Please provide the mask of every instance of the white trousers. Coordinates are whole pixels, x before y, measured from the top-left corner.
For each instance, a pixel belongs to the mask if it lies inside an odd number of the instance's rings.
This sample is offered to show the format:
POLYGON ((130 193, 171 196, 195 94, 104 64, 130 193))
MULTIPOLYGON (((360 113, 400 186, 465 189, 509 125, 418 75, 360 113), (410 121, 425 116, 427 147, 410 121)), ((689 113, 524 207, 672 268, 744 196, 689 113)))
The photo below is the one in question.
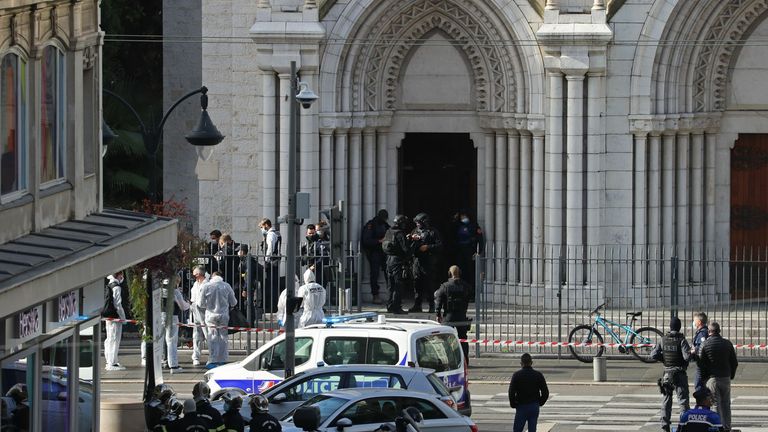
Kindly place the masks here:
POLYGON ((170 326, 167 325, 166 318, 166 313, 163 313, 163 320, 165 328, 166 356, 168 367, 171 368, 179 367, 178 358, 179 322, 178 316, 175 314, 172 315, 172 321, 170 326))
MULTIPOLYGON (((193 327, 193 344, 192 361, 200 361, 202 351, 204 342, 206 341, 207 333, 205 327, 193 327)), ((204 315, 205 317, 205 309, 192 305, 190 311, 194 324, 205 325, 204 315)))
POLYGON ((213 328, 213 326, 227 326, 229 319, 228 315, 216 315, 206 317, 207 333, 209 352, 209 357, 208 364, 213 363, 223 363, 227 362, 228 356, 228 351, 227 340, 228 332, 226 328, 213 328))
POLYGON ((118 364, 118 356, 121 340, 123 324, 118 322, 106 321, 106 338, 104 344, 104 353, 107 366, 118 364))

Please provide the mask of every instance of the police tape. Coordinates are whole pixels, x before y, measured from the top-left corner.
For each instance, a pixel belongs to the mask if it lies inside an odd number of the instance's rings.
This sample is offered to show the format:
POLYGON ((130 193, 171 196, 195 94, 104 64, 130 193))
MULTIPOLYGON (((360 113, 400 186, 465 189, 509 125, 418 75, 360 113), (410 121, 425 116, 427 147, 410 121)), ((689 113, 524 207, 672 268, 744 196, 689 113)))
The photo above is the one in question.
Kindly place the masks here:
MULTIPOLYGON (((618 348, 620 347, 629 348, 655 347, 655 344, 634 344, 612 343, 586 342, 527 341, 523 340, 485 339, 460 339, 459 341, 463 343, 483 345, 521 346, 530 347, 595 347, 618 348)), ((284 333, 284 329, 279 329, 251 327, 216 326, 193 323, 178 323, 178 327, 197 328, 210 328, 231 330, 258 333, 262 333, 279 334, 284 333)), ((734 344, 734 349, 768 349, 768 343, 762 343, 760 344, 734 344)), ((103 317, 102 321, 137 324, 139 324, 143 321, 103 317)))

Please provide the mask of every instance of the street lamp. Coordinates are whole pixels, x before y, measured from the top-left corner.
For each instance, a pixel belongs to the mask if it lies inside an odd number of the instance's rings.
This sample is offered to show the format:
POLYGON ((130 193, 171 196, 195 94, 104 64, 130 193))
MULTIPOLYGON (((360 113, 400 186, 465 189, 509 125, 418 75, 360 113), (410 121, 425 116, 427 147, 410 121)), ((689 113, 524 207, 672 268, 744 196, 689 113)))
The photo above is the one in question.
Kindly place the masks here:
MULTIPOLYGON (((152 128, 147 127, 136 111, 124 98, 109 90, 103 89, 104 93, 115 98, 132 113, 139 124, 143 143, 147 152, 150 164, 149 193, 150 198, 153 202, 157 200, 157 178, 156 155, 162 143, 162 134, 164 126, 170 114, 185 100, 196 94, 200 94, 201 112, 197 126, 185 136, 186 141, 195 146, 199 158, 206 160, 211 156, 211 147, 220 143, 224 138, 212 122, 207 111, 208 104, 207 87, 204 86, 196 90, 190 92, 178 99, 165 113, 160 123, 152 128)), ((103 146, 107 145, 108 134, 103 129, 103 146)), ((112 141, 115 136, 104 122, 103 126, 112 134, 112 141)), ((107 153, 104 148, 103 153, 107 153)))
POLYGON ((296 197, 297 193, 297 164, 298 116, 299 104, 307 110, 319 97, 311 90, 306 82, 298 82, 296 62, 291 61, 291 87, 290 94, 296 96, 287 98, 290 104, 288 162, 288 215, 283 218, 288 225, 286 263, 287 267, 286 276, 286 298, 287 302, 285 323, 286 343, 284 379, 288 378, 294 374, 295 360, 295 323, 294 319, 295 297, 295 279, 292 273, 296 272, 296 253, 298 246, 298 223, 302 223, 297 217, 296 197), (302 91, 297 91, 300 86, 302 91))
MULTIPOLYGON (((190 144, 195 146, 200 157, 206 159, 205 154, 210 155, 210 149, 221 142, 224 138, 212 122, 207 111, 208 104, 207 87, 203 86, 198 89, 190 92, 183 96, 171 105, 162 118, 161 122, 154 128, 148 128, 136 111, 124 98, 109 90, 103 89, 104 93, 115 98, 131 112, 140 125, 142 140, 150 160, 150 198, 153 202, 157 200, 157 182, 156 155, 162 143, 162 134, 164 126, 171 113, 184 101, 196 94, 200 94, 201 114, 197 126, 184 137, 190 144)), ((146 344, 147 354, 145 376, 144 401, 150 401, 155 385, 153 345, 152 332, 148 332, 150 337, 146 344)), ((151 329, 153 318, 152 275, 149 271, 145 283, 148 297, 145 320, 145 329, 151 329)), ((102 127, 102 142, 103 146, 102 155, 106 152, 107 145, 117 137, 104 121, 102 127)))

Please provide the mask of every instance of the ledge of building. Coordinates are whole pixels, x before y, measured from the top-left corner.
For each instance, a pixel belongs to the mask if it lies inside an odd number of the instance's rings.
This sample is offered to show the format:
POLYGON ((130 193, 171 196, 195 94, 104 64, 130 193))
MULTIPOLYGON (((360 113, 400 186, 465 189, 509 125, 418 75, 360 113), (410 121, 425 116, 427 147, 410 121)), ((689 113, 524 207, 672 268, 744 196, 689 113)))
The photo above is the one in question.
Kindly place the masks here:
POLYGON ((177 243, 177 220, 145 214, 120 210, 105 209, 102 213, 92 214, 82 219, 63 222, 41 231, 29 234, 0 245, 0 317, 8 315, 104 277, 117 271, 169 250, 177 243))

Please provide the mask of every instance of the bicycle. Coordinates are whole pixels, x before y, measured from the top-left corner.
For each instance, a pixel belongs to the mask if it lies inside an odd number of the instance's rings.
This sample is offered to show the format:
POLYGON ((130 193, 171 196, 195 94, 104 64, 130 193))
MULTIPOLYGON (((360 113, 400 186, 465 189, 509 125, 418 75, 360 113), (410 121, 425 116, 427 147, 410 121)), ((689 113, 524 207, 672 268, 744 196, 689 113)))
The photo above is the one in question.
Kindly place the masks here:
POLYGON ((590 317, 595 316, 594 321, 591 325, 578 325, 571 330, 568 339, 569 344, 580 344, 576 346, 572 345, 567 346, 573 357, 584 363, 591 363, 595 357, 601 357, 606 349, 603 343, 603 338, 597 328, 602 327, 618 345, 619 352, 623 354, 630 353, 642 362, 649 363, 656 362, 648 357, 654 345, 660 343, 663 333, 654 327, 642 327, 635 331, 632 325, 643 312, 627 312, 628 321, 625 325, 603 318, 599 311, 605 307, 605 304, 601 304, 590 313, 590 317), (622 330, 626 333, 623 339, 619 336, 622 330), (634 344, 642 344, 647 346, 636 347, 634 344), (611 327, 618 327, 619 331, 614 331, 611 327), (596 338, 597 342, 593 342, 596 338))

